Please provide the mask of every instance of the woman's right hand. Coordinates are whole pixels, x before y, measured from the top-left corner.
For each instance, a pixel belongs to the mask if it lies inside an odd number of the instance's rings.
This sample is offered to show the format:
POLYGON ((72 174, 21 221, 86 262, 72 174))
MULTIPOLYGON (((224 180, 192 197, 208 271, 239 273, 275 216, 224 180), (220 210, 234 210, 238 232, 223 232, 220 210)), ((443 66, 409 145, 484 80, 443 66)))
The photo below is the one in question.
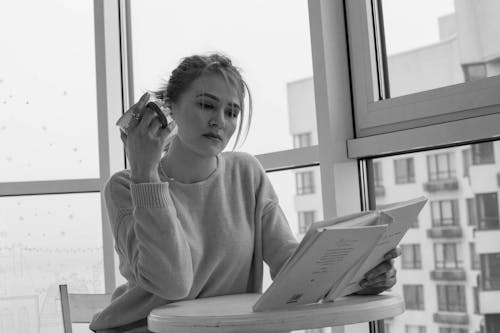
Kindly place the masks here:
POLYGON ((139 101, 130 108, 127 112, 131 111, 134 115, 128 128, 127 134, 121 131, 121 138, 125 146, 127 156, 130 164, 131 178, 134 183, 159 182, 158 167, 161 157, 167 136, 170 132, 169 128, 163 128, 156 112, 145 106, 149 99, 149 94, 147 93, 141 97, 139 101))

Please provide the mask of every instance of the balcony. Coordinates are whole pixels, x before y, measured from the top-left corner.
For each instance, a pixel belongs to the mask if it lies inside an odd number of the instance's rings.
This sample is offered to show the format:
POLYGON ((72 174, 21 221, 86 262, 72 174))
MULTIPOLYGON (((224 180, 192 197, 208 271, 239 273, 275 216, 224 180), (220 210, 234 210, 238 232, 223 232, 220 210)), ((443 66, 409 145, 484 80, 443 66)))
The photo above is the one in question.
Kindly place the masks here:
POLYGON ((461 238, 462 236, 462 230, 460 226, 456 225, 457 226, 441 226, 433 227, 429 229, 427 229, 427 236, 430 238, 461 238))
POLYGON ((448 178, 450 179, 430 180, 422 185, 424 186, 423 187, 424 191, 431 193, 441 191, 455 191, 459 189, 459 185, 458 180, 457 178, 448 178))
POLYGON ((455 324, 468 325, 469 323, 469 316, 465 313, 438 312, 433 314, 433 318, 434 322, 438 323, 447 324, 455 324))
POLYGON ((500 313, 500 302, 498 301, 500 298, 500 290, 493 290, 489 291, 479 290, 479 305, 481 314, 496 314, 500 313))
POLYGON ((436 269, 430 272, 431 279, 438 281, 465 281, 466 279, 466 274, 464 269, 460 268, 455 268, 457 269, 436 269))

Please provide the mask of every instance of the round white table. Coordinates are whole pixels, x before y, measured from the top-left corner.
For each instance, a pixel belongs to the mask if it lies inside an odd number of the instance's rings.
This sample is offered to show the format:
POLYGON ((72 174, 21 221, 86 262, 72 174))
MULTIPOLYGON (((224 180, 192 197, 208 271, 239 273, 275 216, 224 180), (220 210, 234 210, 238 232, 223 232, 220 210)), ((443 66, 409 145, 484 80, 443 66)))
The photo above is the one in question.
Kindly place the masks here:
POLYGON ((332 303, 299 306, 293 309, 281 311, 253 312, 252 307, 261 294, 241 294, 204 298, 193 300, 176 302, 154 309, 148 317, 148 329, 153 332, 160 333, 180 333, 267 332, 279 332, 315 328, 337 326, 373 321, 396 316, 404 312, 404 303, 400 296, 388 292, 373 296, 351 296, 340 298, 332 303))

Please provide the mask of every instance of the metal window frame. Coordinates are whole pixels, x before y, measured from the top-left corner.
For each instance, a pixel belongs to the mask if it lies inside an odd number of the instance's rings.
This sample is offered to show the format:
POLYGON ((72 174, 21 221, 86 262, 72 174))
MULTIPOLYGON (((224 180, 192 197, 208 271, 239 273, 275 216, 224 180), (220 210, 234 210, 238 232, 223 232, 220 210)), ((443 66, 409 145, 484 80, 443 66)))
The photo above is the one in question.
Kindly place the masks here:
MULTIPOLYGON (((355 94, 356 132, 358 138, 397 131, 492 114, 500 113, 500 96, 497 92, 500 85, 500 77, 491 77, 476 81, 462 83, 449 86, 387 99, 378 100, 379 91, 386 89, 386 80, 379 80, 384 76, 386 69, 377 54, 384 51, 383 28, 383 22, 376 22, 382 13, 378 0, 363 0, 359 1, 346 1, 347 8, 351 63, 355 64, 352 70, 355 94)), ((439 137, 435 135, 430 140, 435 140, 439 137)))

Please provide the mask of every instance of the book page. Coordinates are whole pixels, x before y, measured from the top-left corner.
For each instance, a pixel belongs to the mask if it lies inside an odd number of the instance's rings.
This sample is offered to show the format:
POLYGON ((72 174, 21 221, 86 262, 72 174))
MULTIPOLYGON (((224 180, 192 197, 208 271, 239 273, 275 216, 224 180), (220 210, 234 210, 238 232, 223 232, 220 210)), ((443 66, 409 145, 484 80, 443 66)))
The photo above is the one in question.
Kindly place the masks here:
POLYGON ((352 277, 348 279, 347 284, 337 286, 337 288, 331 290, 325 299, 331 301, 338 297, 349 295, 362 289, 359 285, 359 283, 367 272, 382 262, 384 255, 392 249, 396 248, 399 243, 409 228, 412 222, 416 220, 420 211, 427 201, 426 197, 422 197, 408 201, 389 205, 381 211, 380 218, 382 223, 388 223, 387 229, 373 250, 360 266, 352 277))
POLYGON ((325 229, 317 230, 318 236, 315 242, 311 243, 308 249, 291 265, 286 269, 286 273, 282 274, 279 279, 275 279, 272 284, 253 306, 254 311, 263 311, 271 309, 286 309, 302 304, 315 303, 324 297, 334 283, 344 275, 347 270, 362 257, 366 257, 368 252, 372 249, 386 230, 387 226, 365 226, 360 227, 325 229))

